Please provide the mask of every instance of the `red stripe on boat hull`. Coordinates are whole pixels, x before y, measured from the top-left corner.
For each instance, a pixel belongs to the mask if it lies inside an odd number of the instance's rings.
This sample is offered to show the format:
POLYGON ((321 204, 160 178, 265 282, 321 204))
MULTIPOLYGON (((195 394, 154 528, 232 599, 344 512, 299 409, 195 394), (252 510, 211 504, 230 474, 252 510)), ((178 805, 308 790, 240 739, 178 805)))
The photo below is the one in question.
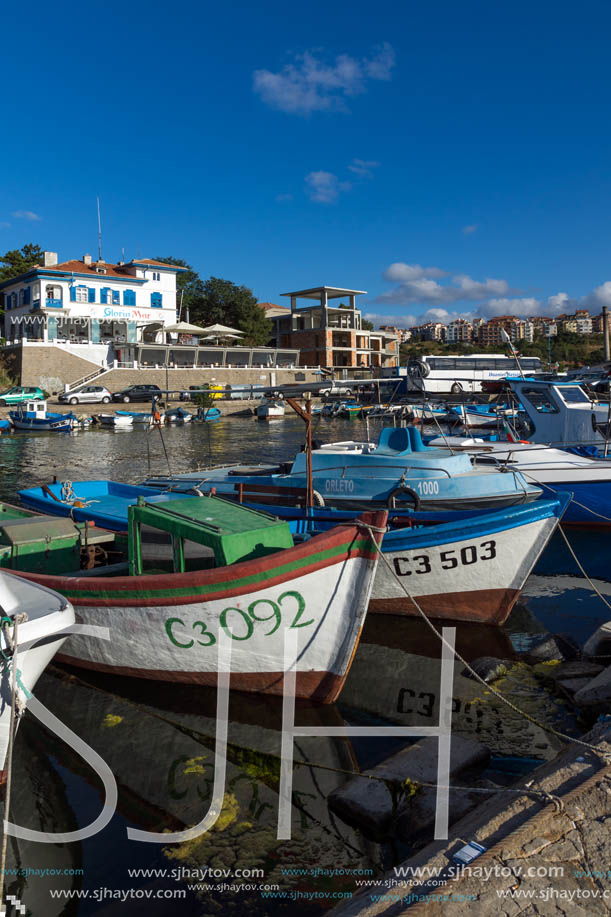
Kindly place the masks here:
MULTIPOLYGON (((502 625, 507 618, 520 593, 518 589, 486 589, 458 593, 436 594, 416 597, 419 606, 430 618, 445 619, 502 625)), ((413 616, 419 613, 413 601, 405 595, 394 598, 371 599, 367 613, 382 613, 413 616)))
MULTIPOLYGON (((160 670, 151 670, 128 667, 119 667, 71 657, 64 654, 58 654, 54 660, 76 667, 113 675, 134 677, 154 681, 172 682, 196 686, 204 686, 217 688, 217 672, 195 672, 160 670)), ((296 697, 323 703, 333 703, 339 695, 350 667, 343 676, 321 671, 296 672, 296 697)), ((245 692, 283 696, 283 672, 259 673, 231 673, 231 689, 245 692)))

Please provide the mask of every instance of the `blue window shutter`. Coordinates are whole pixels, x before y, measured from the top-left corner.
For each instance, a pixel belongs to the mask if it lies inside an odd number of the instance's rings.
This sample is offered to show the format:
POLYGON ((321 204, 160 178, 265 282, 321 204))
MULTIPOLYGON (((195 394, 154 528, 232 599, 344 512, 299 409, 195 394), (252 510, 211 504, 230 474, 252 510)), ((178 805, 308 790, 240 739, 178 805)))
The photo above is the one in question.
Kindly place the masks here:
POLYGON ((112 303, 115 304, 120 304, 120 291, 118 290, 113 290, 111 291, 112 295, 112 303))
POLYGON ((125 290, 123 299, 124 305, 128 305, 132 306, 135 305, 135 292, 131 290, 125 290))
POLYGON ((101 304, 105 304, 107 303, 107 299, 108 289, 106 288, 102 288, 100 292, 100 300, 101 304))
POLYGON ((24 290, 24 303, 25 305, 29 305, 31 301, 31 288, 27 286, 24 290))
POLYGON ((70 287, 70 301, 72 302, 76 302, 76 288, 77 287, 74 286, 70 287))
POLYGON ((96 294, 95 288, 88 288, 88 302, 91 303, 95 303, 96 299, 96 297, 95 292, 96 294))
POLYGON ((151 307, 158 308, 162 307, 162 296, 159 292, 151 293, 151 307))

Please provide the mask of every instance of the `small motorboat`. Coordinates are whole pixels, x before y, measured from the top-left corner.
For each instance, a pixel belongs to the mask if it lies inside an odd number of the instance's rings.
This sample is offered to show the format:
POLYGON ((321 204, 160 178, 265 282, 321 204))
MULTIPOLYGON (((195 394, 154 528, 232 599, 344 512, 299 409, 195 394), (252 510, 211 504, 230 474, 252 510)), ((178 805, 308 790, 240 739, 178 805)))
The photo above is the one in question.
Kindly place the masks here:
POLYGON ((152 426, 154 423, 154 415, 150 412, 136 412, 116 410, 116 415, 132 418, 132 425, 148 427, 152 426))
POLYGON ((165 502, 185 496, 185 492, 179 493, 165 493, 167 486, 152 489, 143 485, 138 486, 123 484, 109 480, 104 479, 87 481, 52 483, 19 491, 18 495, 23 506, 41 513, 58 516, 68 516, 76 521, 92 521, 96 525, 110 530, 126 532, 128 522, 128 507, 136 503, 139 497, 145 496, 149 503, 165 502))
POLYGON ((9 412, 11 423, 15 429, 37 432, 70 432, 77 423, 77 418, 72 412, 68 413, 48 412, 46 401, 37 400, 25 402, 16 409, 9 412))
POLYGON ((193 421, 198 423, 215 422, 219 420, 222 416, 220 408, 214 407, 209 407, 205 408, 200 406, 198 409, 197 414, 193 417, 193 421))
POLYGON ((266 399, 255 408, 255 413, 258 419, 267 420, 273 418, 283 417, 285 414, 285 406, 282 401, 270 399, 266 399))
POLYGON ((127 412, 118 411, 113 413, 101 413, 96 415, 101 425, 111 427, 121 427, 125 428, 133 426, 133 417, 127 412))
POLYGON ((165 410, 164 421, 167 424, 175 424, 182 425, 193 422, 193 414, 181 407, 165 410))

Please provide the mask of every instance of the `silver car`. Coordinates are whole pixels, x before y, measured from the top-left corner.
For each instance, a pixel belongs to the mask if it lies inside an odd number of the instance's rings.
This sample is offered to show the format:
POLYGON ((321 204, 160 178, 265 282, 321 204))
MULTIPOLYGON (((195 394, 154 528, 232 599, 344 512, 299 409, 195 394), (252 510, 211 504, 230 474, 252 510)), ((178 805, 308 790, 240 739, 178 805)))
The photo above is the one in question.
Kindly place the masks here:
POLYGON ((99 403, 108 404, 111 400, 111 394, 109 390, 103 386, 99 385, 86 385, 79 388, 60 394, 58 398, 58 402, 71 404, 90 403, 99 403))

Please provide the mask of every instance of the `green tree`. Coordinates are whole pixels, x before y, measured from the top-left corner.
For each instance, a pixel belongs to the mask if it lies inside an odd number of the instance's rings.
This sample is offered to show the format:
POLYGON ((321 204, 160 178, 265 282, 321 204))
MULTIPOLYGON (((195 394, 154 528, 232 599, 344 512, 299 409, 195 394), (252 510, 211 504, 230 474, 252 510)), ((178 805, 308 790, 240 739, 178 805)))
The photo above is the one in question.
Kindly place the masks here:
POLYGON ((362 330, 374 331, 374 325, 371 321, 364 319, 363 318, 361 324, 362 330))
POLYGON ((178 267, 186 268, 187 269, 176 274, 177 300, 177 310, 180 310, 182 304, 181 320, 186 320, 187 309, 190 316, 190 320, 193 321, 193 313, 201 299, 203 286, 202 281, 199 275, 187 262, 182 259, 169 256, 171 257, 160 257, 153 259, 178 267))
POLYGON ((202 284, 202 296, 195 306, 191 318, 201 324, 212 324, 217 323, 237 328, 244 333, 243 343, 253 346, 266 345, 271 334, 272 324, 266 317, 251 289, 217 277, 211 277, 202 284))
POLYGON ((43 251, 38 244, 28 243, 20 249, 11 250, 7 251, 4 255, 0 255, 0 281, 6 280, 24 273, 34 266, 42 261, 43 251))

